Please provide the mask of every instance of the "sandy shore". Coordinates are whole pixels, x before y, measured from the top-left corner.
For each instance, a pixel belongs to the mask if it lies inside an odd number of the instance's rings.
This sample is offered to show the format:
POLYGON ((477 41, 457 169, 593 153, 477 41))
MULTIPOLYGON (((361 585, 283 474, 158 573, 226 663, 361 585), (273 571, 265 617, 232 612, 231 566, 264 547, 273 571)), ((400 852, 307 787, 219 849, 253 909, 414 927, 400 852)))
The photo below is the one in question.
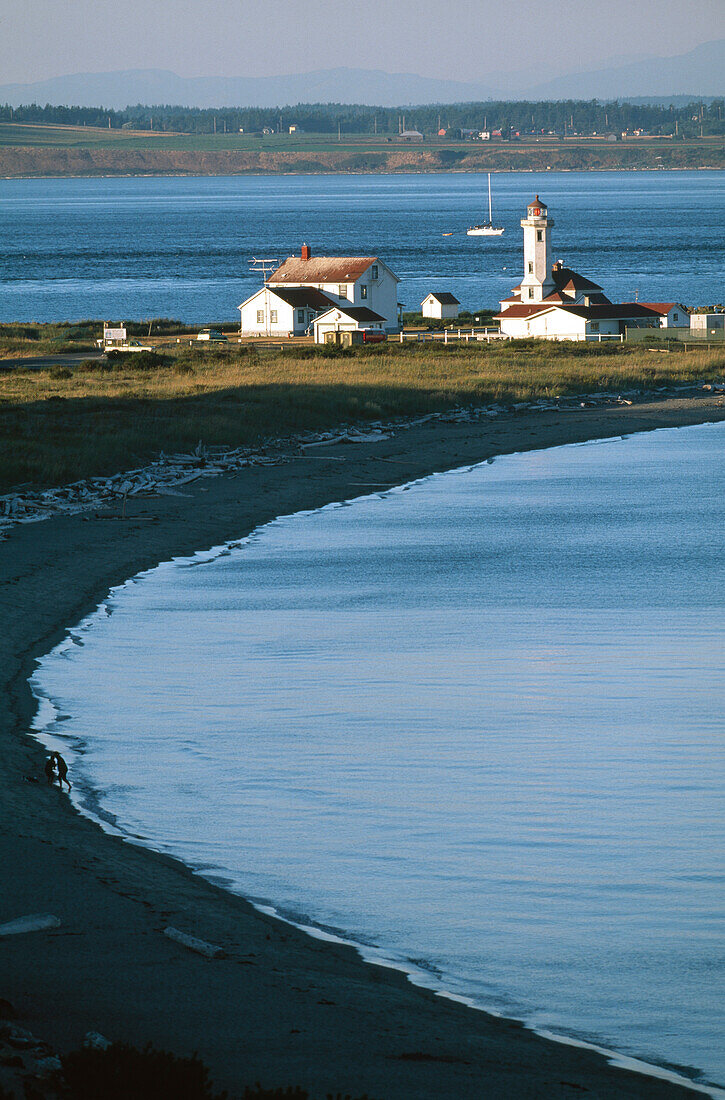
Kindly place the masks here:
POLYGON ((644 430, 725 419, 725 400, 714 395, 662 400, 639 405, 505 416, 485 424, 428 424, 400 431, 385 442, 319 448, 278 467, 253 467, 185 489, 185 496, 129 501, 126 520, 111 512, 73 516, 14 528, 0 547, 0 726, 4 776, 0 807, 1 923, 24 914, 50 912, 62 919, 61 928, 0 940, 0 997, 13 1003, 18 1023, 62 1050, 78 1045, 89 1030, 140 1045, 148 1041, 185 1055, 196 1050, 211 1067, 216 1085, 240 1093, 246 1083, 307 1086, 315 1098, 339 1092, 385 1100, 437 1098, 669 1097, 693 1095, 688 1089, 612 1067, 595 1053, 541 1039, 514 1022, 496 1019, 412 987, 401 974, 364 964, 352 949, 323 943, 266 916, 172 861, 110 837, 78 814, 57 790, 26 782, 24 776, 42 776, 43 753, 27 732, 35 709, 27 684, 34 658, 46 652, 104 597, 109 587, 158 562, 240 537, 273 517, 364 493, 373 485, 392 484, 499 454, 644 430), (195 955, 161 935, 168 924, 224 947, 226 958, 211 960, 195 955))

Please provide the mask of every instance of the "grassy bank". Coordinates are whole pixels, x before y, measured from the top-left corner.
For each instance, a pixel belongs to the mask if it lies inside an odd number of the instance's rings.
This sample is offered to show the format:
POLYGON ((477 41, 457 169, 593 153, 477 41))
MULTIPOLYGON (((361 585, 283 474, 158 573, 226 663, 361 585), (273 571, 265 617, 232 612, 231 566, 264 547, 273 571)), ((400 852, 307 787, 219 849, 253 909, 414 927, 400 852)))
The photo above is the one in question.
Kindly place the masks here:
POLYGON ((87 143, 4 144, 0 126, 0 174, 5 178, 197 175, 376 173, 634 170, 725 168, 725 144, 720 138, 676 142, 609 143, 595 139, 553 145, 517 143, 425 143, 416 146, 394 142, 376 145, 368 141, 337 143, 323 142, 273 142, 255 145, 227 136, 194 135, 123 138, 87 143))
POLYGON ((200 351, 189 349, 149 370, 129 355, 120 364, 12 371, 0 378, 0 493, 20 484, 37 487, 55 485, 135 467, 151 461, 160 452, 190 451, 201 440, 207 445, 242 446, 297 433, 495 402, 506 403, 585 392, 638 390, 722 377, 725 370, 725 351, 655 352, 624 346, 562 345, 528 342, 495 346, 439 347, 393 344, 332 354, 306 346, 273 354, 247 347, 200 351))

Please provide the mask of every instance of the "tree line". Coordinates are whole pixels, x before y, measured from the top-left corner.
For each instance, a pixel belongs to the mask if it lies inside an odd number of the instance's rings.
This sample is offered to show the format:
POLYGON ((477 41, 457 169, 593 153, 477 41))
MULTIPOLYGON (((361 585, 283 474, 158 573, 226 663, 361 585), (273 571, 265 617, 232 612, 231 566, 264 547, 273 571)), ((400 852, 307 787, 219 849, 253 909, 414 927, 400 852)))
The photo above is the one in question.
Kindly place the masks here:
POLYGON ((564 137, 568 135, 643 131, 653 135, 687 138, 725 134, 725 99, 698 100, 682 105, 635 104, 624 101, 496 101, 399 108, 389 108, 342 104, 301 104, 270 108, 192 108, 170 105, 135 105, 119 111, 96 107, 31 104, 17 107, 0 106, 0 122, 39 123, 195 134, 245 133, 286 132, 291 124, 313 133, 389 135, 411 128, 430 136, 443 128, 451 138, 466 136, 466 131, 500 130, 503 140, 516 135, 555 134, 564 137))

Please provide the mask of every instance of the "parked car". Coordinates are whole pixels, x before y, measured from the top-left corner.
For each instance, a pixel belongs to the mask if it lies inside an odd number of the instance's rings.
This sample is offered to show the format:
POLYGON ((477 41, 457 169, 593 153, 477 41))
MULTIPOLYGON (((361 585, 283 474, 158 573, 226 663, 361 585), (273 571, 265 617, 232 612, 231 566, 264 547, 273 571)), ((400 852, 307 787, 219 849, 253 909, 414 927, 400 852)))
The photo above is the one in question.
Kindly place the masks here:
POLYGON ((227 342, 227 337, 222 333, 216 330, 208 329, 202 329, 197 335, 197 341, 216 342, 227 342))

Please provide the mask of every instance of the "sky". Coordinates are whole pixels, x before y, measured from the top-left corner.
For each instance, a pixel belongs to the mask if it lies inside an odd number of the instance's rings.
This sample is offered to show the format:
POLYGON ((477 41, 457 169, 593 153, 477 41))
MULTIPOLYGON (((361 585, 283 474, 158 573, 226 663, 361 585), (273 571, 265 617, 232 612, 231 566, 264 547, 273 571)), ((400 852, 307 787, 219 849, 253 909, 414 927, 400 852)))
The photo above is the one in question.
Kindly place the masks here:
POLYGON ((169 69, 183 76, 269 76, 341 67, 372 68, 473 82, 489 81, 489 74, 528 73, 533 83, 570 72, 595 69, 645 56, 667 56, 686 52, 705 41, 725 37, 725 0, 655 0, 609 0, 587 4, 577 0, 446 0, 370 0, 332 4, 329 0, 276 0, 272 3, 229 0, 123 0, 0 0, 0 84, 29 82, 67 74, 133 69, 169 69))

